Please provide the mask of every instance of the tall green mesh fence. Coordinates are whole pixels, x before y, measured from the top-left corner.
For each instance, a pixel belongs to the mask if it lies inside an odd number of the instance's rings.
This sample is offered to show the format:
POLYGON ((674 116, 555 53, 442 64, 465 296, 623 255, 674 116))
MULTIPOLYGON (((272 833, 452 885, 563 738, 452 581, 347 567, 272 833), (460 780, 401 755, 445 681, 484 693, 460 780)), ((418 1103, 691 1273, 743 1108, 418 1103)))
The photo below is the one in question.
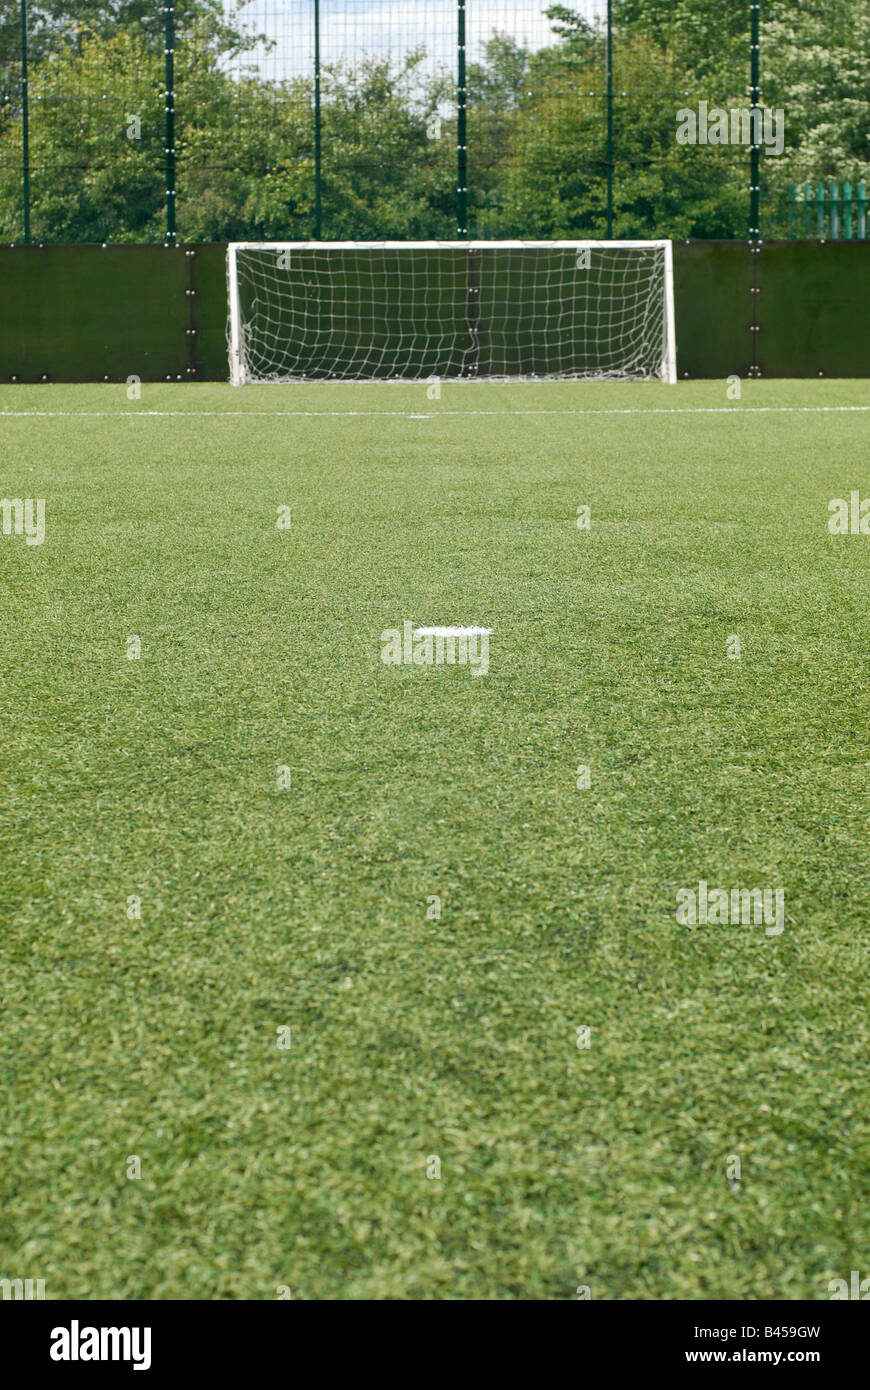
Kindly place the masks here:
POLYGON ((870 168, 870 0, 610 0, 554 4, 531 0, 191 0, 163 7, 149 0, 0 0, 0 241, 103 242, 180 240, 279 239, 297 240, 626 238, 867 237, 866 184, 870 168), (758 27, 758 110, 751 118, 753 7, 758 27))

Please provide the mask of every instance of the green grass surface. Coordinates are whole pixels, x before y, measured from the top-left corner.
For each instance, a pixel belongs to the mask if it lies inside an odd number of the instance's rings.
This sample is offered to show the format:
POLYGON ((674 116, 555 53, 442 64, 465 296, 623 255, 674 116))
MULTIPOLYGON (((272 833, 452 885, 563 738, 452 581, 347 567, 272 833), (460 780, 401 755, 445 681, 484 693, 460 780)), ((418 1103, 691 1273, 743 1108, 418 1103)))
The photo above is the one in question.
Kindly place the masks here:
POLYGON ((827 1281, 867 1267, 866 1008, 870 537, 829 535, 828 499, 870 489, 870 415, 802 408, 869 403, 864 383, 744 383, 742 402, 727 401, 724 384, 453 386, 431 402, 424 387, 144 387, 137 403, 118 386, 0 389, 3 496, 46 498, 46 543, 2 535, 2 1064, 8 1111, 1 1138, 0 1276, 45 1278, 48 1298, 274 1298, 283 1284, 298 1298, 574 1298, 581 1283, 598 1299, 827 1299, 827 1281), (379 635, 404 621, 492 626, 490 672, 383 666, 379 635), (711 885, 784 888, 786 929, 676 925, 676 892, 705 878, 711 885), (590 533, 574 524, 581 503, 593 508, 590 533), (276 529, 278 506, 292 507, 292 531, 276 529), (141 896, 142 920, 127 920, 127 896, 141 896), (277 790, 277 766, 292 767, 292 789, 277 790), (743 1181, 729 1185, 725 1165, 737 1154, 743 1181), (591 766, 591 789, 576 789, 577 765, 591 766), (741 636, 742 659, 726 658, 729 635, 741 636), (438 894, 442 919, 427 919, 427 897, 438 894), (106 414, 20 416, 24 410, 106 414))

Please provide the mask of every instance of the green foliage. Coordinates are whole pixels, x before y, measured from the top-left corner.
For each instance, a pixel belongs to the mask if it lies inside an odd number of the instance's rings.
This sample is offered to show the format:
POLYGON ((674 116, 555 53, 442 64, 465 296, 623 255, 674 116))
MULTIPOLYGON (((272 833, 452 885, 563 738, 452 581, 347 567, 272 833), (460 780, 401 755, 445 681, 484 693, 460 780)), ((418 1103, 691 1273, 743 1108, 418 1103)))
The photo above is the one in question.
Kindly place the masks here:
MULTIPOLYGON (((49 55, 70 47, 79 52, 85 34, 95 34, 102 38, 111 38, 122 32, 135 33, 155 55, 163 54, 165 17, 163 5, 151 0, 41 0, 38 4, 28 3, 28 46, 31 60, 39 62, 49 55)), ((227 52, 240 52, 248 45, 234 21, 235 11, 228 16, 220 0, 173 0, 175 33, 180 37, 188 35, 206 20, 221 34, 221 42, 227 52)), ((0 0, 0 67, 18 62, 21 28, 21 0, 0 0)))
POLYGON ((579 12, 561 4, 553 4, 545 12, 552 25, 553 32, 561 38, 569 48, 587 52, 594 39, 594 30, 588 20, 579 12))
MULTIPOLYGON (((765 0, 761 16, 761 60, 762 102, 785 113, 785 154, 762 159, 763 220, 769 235, 787 233, 787 223, 782 211, 788 186, 819 177, 857 180, 870 178, 870 0, 765 0)), ((634 34, 649 36, 670 53, 686 75, 687 84, 711 103, 746 103, 749 77, 748 53, 749 23, 748 7, 725 0, 616 0, 616 17, 634 34)))
MULTIPOLYGON (((740 235, 744 213, 739 152, 678 146, 674 138, 674 113, 683 100, 670 56, 652 40, 638 39, 615 52, 614 235, 629 238, 666 234, 674 236, 740 235)), ((606 233, 606 110, 600 56, 593 46, 589 65, 565 65, 558 52, 537 54, 530 62, 529 94, 518 102, 508 128, 499 210, 491 222, 501 236, 600 237, 606 233)))
MULTIPOLYGON (((49 0, 31 13, 30 125, 34 237, 51 240, 150 240, 162 238, 166 188, 161 11, 144 0, 49 0), (127 138, 130 116, 142 123, 139 138, 127 138)), ((620 236, 741 236, 746 228, 748 159, 745 148, 676 145, 676 112, 685 105, 746 105, 749 75, 748 10, 722 0, 614 0, 614 232, 620 236)), ((470 225, 477 236, 598 236, 605 231, 606 142, 604 34, 578 8, 554 3, 546 11, 559 42, 538 51, 527 50, 511 34, 495 33, 468 70, 468 148, 470 225)), ((187 0, 178 8, 175 68, 178 226, 185 240, 311 237, 315 203, 313 81, 310 76, 268 80, 250 56, 257 40, 216 0, 187 0)), ((322 77, 323 235, 335 239, 450 237, 455 234, 456 129, 453 75, 424 69, 422 50, 398 62, 364 57, 325 68, 322 77)), ((778 211, 791 184, 819 178, 870 179, 870 0, 807 0, 802 6, 768 0, 762 34, 764 101, 785 111, 786 154, 761 160, 767 234, 785 229, 778 211)), ((0 239, 21 236, 21 122, 17 0, 0 0, 0 239)))
POLYGON ((651 40, 670 53, 682 71, 709 84, 708 98, 712 103, 729 94, 745 95, 749 78, 749 3, 742 0, 614 0, 615 21, 619 30, 651 40))
POLYGON ((453 199, 455 140, 450 138, 451 123, 444 122, 438 134, 428 128, 445 93, 443 81, 420 85, 416 73, 423 55, 417 52, 396 72, 388 62, 364 62, 352 71, 338 67, 328 72, 324 86, 324 215, 330 236, 338 239, 450 237, 456 231, 453 199))
MULTIPOLYGON (((314 166, 313 83, 307 79, 270 85, 249 76, 232 85, 214 59, 190 48, 188 64, 182 68, 178 86, 187 93, 190 117, 182 115, 179 148, 180 221, 189 239, 275 238, 304 239, 311 235, 314 210, 314 166)), ((330 239, 419 238, 451 235, 449 142, 428 132, 443 89, 434 83, 418 101, 416 74, 421 55, 411 55, 399 69, 385 61, 364 62, 352 70, 338 66, 323 73, 323 220, 330 239)))
MULTIPOLYGON (((155 240, 162 236, 161 215, 164 185, 160 157, 163 146, 163 109, 159 61, 138 35, 122 29, 110 37, 83 36, 80 52, 66 46, 34 68, 30 89, 30 143, 32 194, 39 239, 54 241, 155 240), (131 125, 130 116, 137 118, 140 127, 131 125)), ((0 222, 5 240, 21 235, 19 162, 8 159, 8 151, 0 166, 0 222)), ((20 151, 20 125, 18 121, 5 140, 13 140, 20 151)))
POLYGON ((786 138, 789 155, 786 167, 789 179, 824 176, 870 178, 870 0, 850 0, 848 14, 811 0, 804 9, 780 10, 765 28, 772 55, 765 83, 765 98, 770 106, 783 106, 786 113, 786 138), (828 13, 829 24, 822 23, 823 11, 828 13))

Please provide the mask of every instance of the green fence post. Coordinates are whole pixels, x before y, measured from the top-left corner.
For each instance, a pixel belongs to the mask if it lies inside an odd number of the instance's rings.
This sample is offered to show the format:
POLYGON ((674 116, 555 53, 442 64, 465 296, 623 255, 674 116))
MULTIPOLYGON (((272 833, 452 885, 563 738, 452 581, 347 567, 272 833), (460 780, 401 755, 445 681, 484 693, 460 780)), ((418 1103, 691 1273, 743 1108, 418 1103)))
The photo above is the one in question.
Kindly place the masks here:
POLYGON ((612 24, 612 0, 607 0, 606 31, 606 111, 607 139, 606 161, 607 183, 606 214, 606 239, 613 239, 613 183, 614 161, 613 122, 613 73, 612 50, 613 35, 612 24))
POLYGON ((819 237, 824 237, 825 233, 825 193, 823 181, 819 180, 817 184, 817 194, 816 198, 817 216, 817 233, 819 237))
POLYGON ((867 234, 867 223, 866 210, 867 206, 866 191, 866 185, 863 180, 858 183, 857 190, 857 237, 860 239, 865 239, 867 234))
POLYGON ((810 236, 812 197, 812 188, 810 183, 807 179, 803 186, 803 229, 806 236, 810 236))
POLYGON ((174 4, 164 6, 165 24, 165 168, 166 180, 166 244, 176 244, 176 192, 175 185, 176 163, 174 111, 174 48, 175 42, 174 19, 174 4))
MULTIPOLYGON (((760 239, 760 214, 759 210, 760 188, 760 148, 756 121, 752 118, 752 143, 750 147, 750 193, 749 240, 760 239)), ((750 60, 751 70, 750 93, 752 111, 758 109, 760 101, 760 0, 751 0, 750 9, 750 60)))
POLYGON ((835 180, 831 180, 831 212, 830 225, 831 229, 830 234, 833 240, 839 239, 840 233, 840 206, 838 186, 835 180))
POLYGON ((31 239, 30 224, 30 178, 29 155, 29 104, 28 81, 27 24, 27 15, 26 0, 21 0, 21 62, 22 66, 21 87, 22 109, 22 186, 24 242, 29 243, 31 239))
POLYGON ((467 183, 467 96, 466 73, 466 0, 458 0, 457 23, 457 234, 461 239, 468 236, 467 183))
POLYGON ((851 240, 853 233, 853 220, 852 187, 850 180, 845 180, 843 187, 843 233, 844 239, 851 240))
POLYGON ((314 105, 315 127, 315 240, 321 240, 322 236, 322 130, 320 32, 320 9, 319 0, 314 0, 314 105))

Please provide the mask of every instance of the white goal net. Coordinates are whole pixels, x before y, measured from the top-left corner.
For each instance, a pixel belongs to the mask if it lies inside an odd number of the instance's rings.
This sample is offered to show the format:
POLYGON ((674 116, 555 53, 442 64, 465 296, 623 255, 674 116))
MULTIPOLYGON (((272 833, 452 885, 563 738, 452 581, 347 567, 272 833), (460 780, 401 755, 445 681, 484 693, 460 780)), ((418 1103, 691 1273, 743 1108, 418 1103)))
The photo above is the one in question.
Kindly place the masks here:
POLYGON ((435 379, 649 379, 676 381, 672 256, 671 242, 558 242, 234 243, 228 247, 229 349, 231 382, 376 381, 435 379))

